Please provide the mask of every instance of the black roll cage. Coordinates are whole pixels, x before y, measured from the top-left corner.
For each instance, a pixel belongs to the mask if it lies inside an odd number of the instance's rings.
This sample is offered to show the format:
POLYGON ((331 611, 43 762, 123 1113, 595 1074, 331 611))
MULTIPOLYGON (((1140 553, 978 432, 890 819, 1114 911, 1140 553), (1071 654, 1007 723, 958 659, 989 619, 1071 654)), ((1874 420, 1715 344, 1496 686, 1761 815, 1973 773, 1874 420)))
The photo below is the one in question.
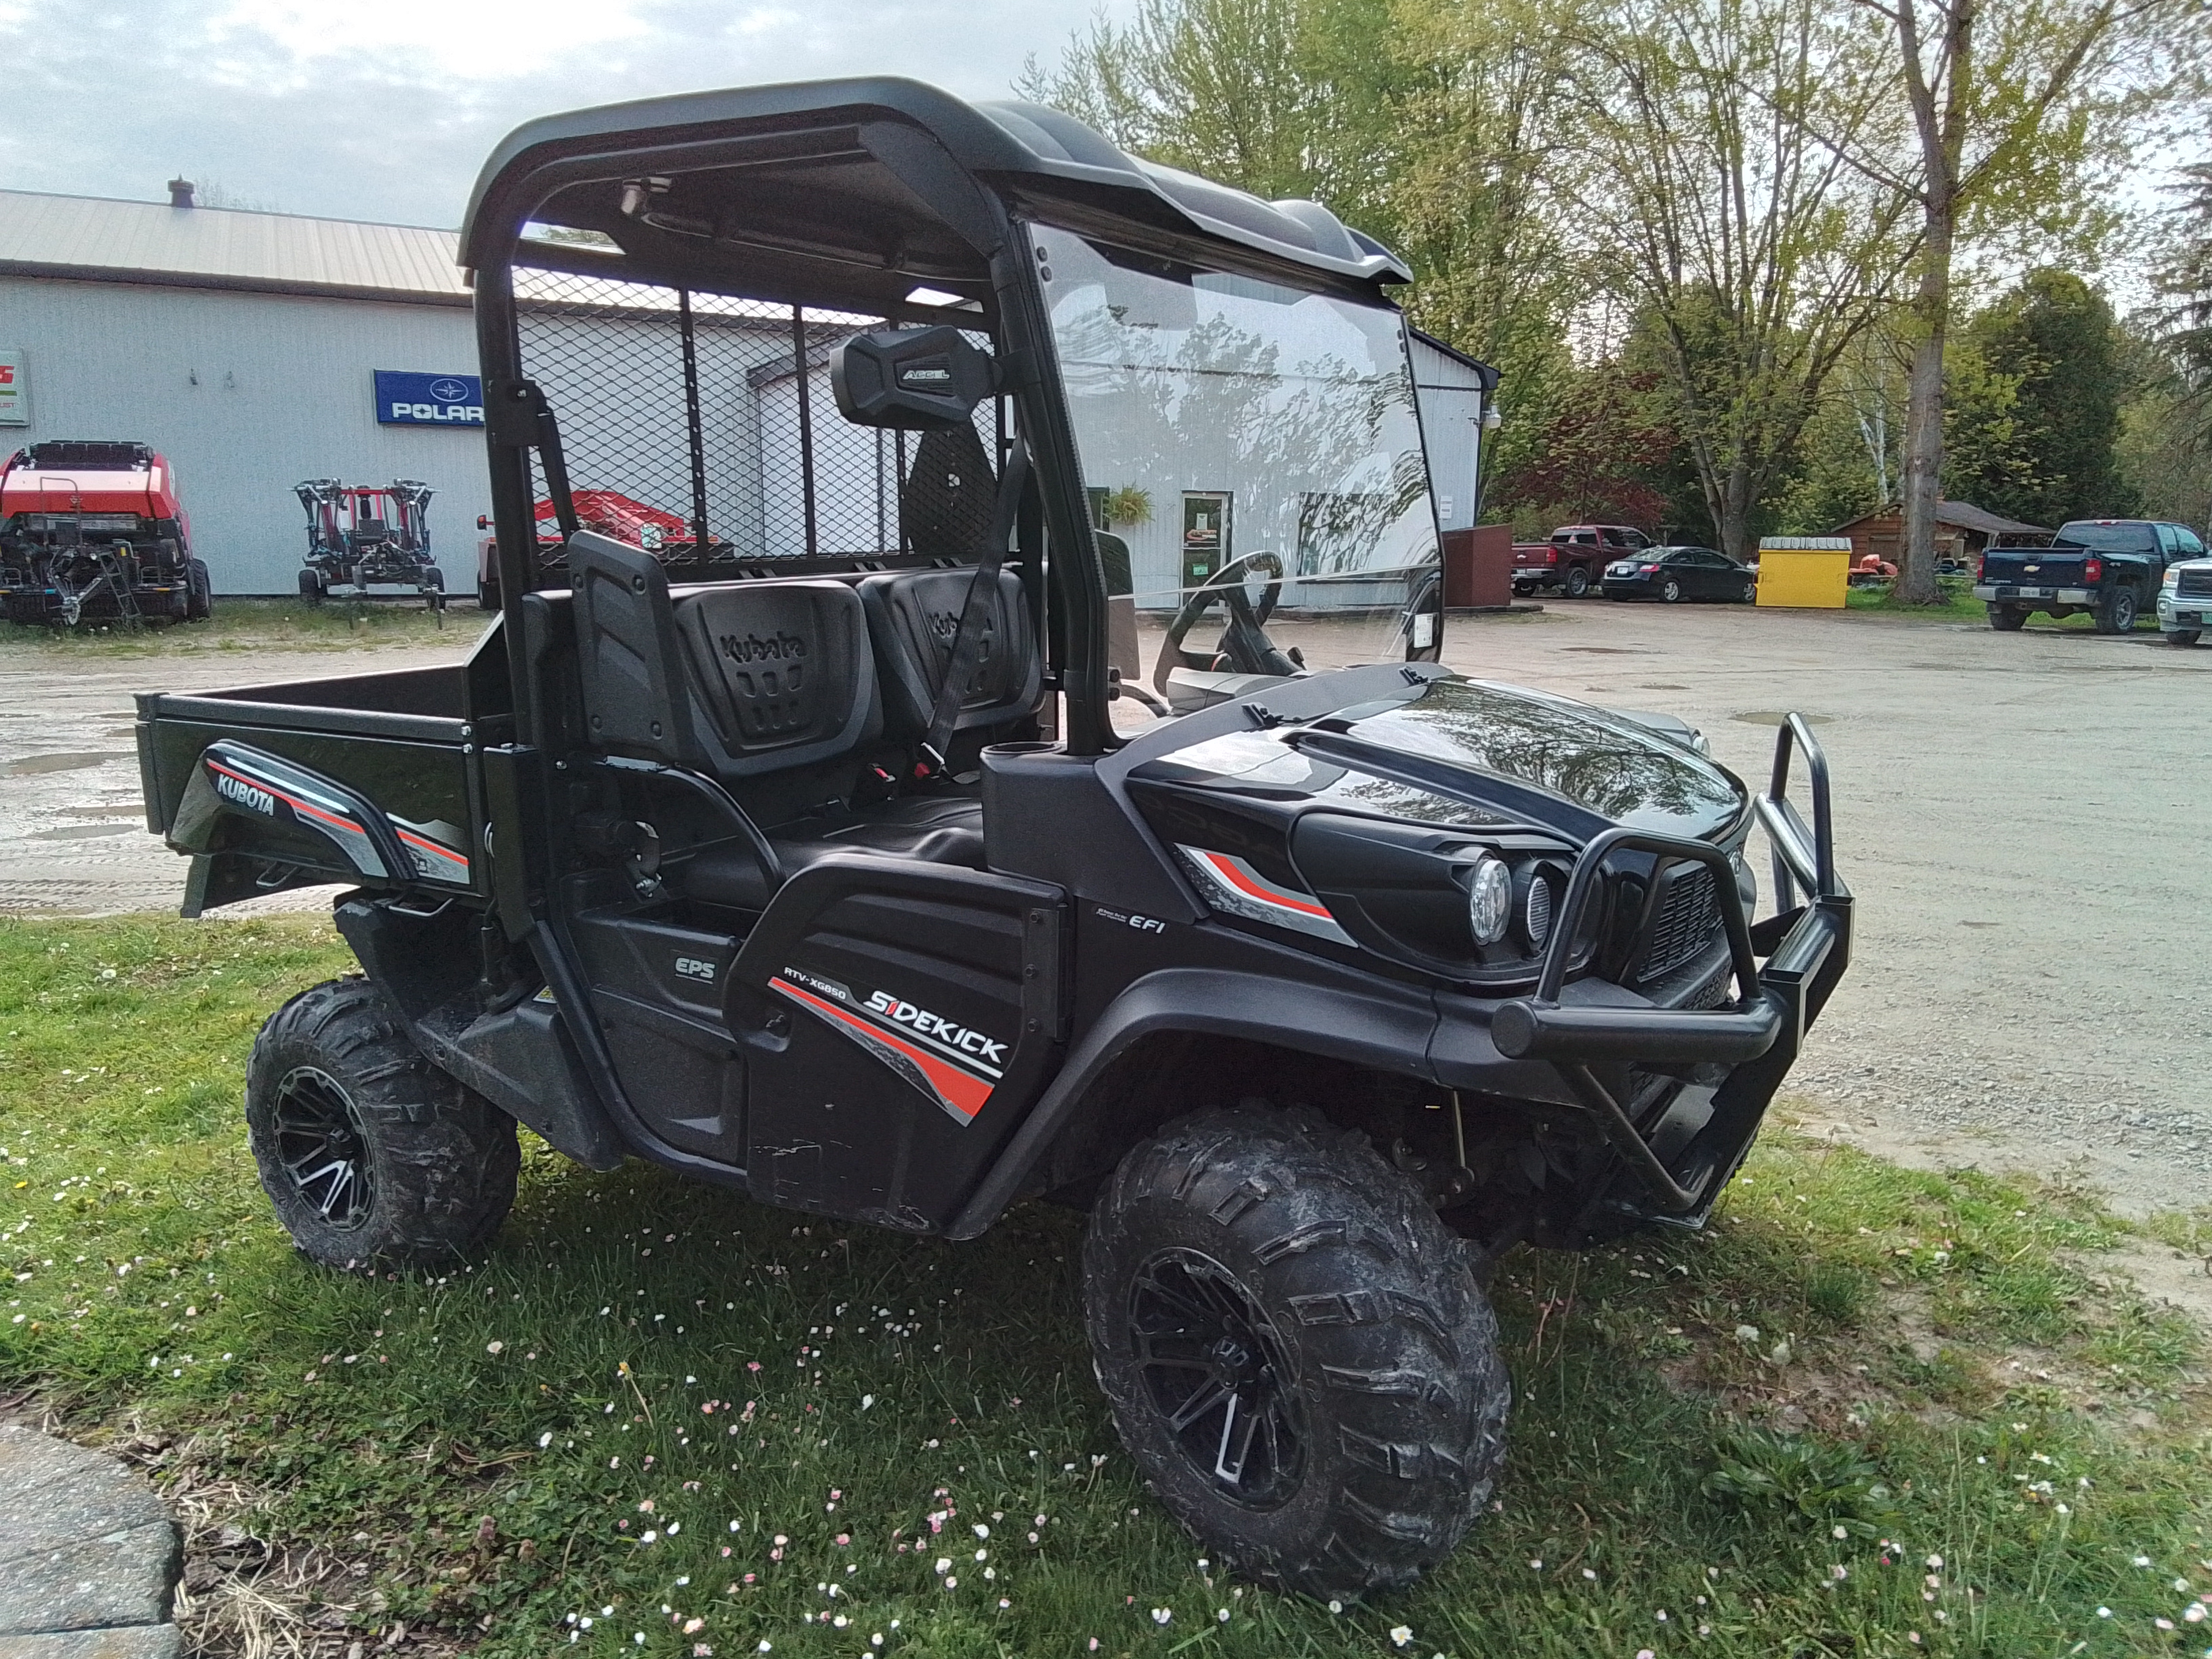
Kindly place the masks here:
POLYGON ((1070 754, 1099 755, 1119 746, 1109 719, 1106 587, 1027 222, 1034 217, 1170 256, 1387 307, 1379 285, 1407 275, 1380 246, 1336 227, 1189 181, 1150 173, 1052 112, 1010 105, 998 120, 919 83, 885 79, 693 94, 555 117, 520 130, 495 151, 479 180, 462 234, 462 261, 471 271, 484 392, 496 562, 519 731, 538 731, 532 665, 518 607, 538 581, 531 453, 536 451, 564 538, 576 529, 555 411, 525 375, 514 272, 520 267, 675 287, 687 316, 694 292, 817 307, 846 303, 896 321, 982 321, 997 336, 1002 386, 1032 459, 1053 572, 1048 685, 1066 700, 1060 738, 1070 754), (640 196, 692 177, 738 181, 775 211, 714 214, 684 225, 677 215, 636 210, 640 196), (623 252, 527 236, 540 217, 606 234, 623 252), (947 289, 968 302, 964 313, 917 307, 905 299, 910 284, 947 289), (897 234, 870 258, 854 250, 872 207, 897 234), (771 180, 785 169, 801 169, 813 188, 774 198, 771 180), (842 199, 819 182, 842 173, 854 193, 842 199))

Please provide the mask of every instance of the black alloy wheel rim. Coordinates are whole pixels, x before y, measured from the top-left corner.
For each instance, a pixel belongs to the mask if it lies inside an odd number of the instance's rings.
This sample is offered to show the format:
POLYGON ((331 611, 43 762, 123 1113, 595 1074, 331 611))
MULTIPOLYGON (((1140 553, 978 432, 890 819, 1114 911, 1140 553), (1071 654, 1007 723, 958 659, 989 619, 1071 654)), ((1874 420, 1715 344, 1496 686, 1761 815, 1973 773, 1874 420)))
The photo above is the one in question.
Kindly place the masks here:
POLYGON ((302 1066, 288 1073, 278 1086, 275 1113, 278 1158, 294 1189, 325 1224, 339 1231, 360 1228, 374 1209, 375 1196, 365 1141, 354 1106, 343 1089, 325 1072, 302 1066))
POLYGON ((1176 1444, 1217 1494, 1245 1508, 1277 1508, 1297 1492, 1305 1466, 1305 1419, 1288 1348, 1265 1311, 1229 1270, 1198 1252, 1175 1249, 1151 1257, 1134 1275, 1130 1298, 1130 1343, 1151 1403, 1176 1444))

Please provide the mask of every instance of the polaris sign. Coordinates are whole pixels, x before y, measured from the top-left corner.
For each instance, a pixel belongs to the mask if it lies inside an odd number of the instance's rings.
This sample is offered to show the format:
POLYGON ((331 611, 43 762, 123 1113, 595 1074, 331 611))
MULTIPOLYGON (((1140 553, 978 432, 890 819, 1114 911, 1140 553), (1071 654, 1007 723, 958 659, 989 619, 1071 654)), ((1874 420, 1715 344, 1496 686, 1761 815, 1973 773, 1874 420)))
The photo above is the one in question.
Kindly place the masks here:
POLYGON ((374 372, 376 419, 380 424, 447 426, 480 428, 486 424, 480 379, 476 375, 438 374, 381 370, 374 372))

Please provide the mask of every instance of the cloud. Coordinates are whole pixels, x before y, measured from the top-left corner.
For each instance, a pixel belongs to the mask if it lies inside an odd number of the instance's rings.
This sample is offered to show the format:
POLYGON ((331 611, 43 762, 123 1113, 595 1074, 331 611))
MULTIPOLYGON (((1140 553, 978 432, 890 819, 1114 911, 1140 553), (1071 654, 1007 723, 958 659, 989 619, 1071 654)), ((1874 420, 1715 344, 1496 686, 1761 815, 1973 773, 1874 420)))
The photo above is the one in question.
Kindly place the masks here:
POLYGON ((835 0, 810 6, 706 0, 381 0, 342 5, 319 0, 0 0, 0 61, 9 64, 9 95, 0 106, 0 184, 14 188, 156 200, 172 173, 220 181, 228 200, 295 212, 442 226, 457 225, 478 167, 501 135, 524 120, 554 111, 706 88, 861 74, 909 75, 969 97, 1003 96, 1029 52, 1048 56, 1093 13, 1093 0, 835 0))

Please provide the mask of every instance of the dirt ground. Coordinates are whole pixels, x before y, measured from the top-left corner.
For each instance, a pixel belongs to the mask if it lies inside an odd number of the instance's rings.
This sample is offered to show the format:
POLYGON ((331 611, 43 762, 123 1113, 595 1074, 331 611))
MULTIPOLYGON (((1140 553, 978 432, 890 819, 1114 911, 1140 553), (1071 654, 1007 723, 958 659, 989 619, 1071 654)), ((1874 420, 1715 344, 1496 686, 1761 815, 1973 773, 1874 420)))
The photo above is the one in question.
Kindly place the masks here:
MULTIPOLYGON (((1796 708, 1813 718, 1835 769, 1839 860, 1859 900, 1856 963, 1791 1080, 1790 1103, 1809 1127, 1911 1162, 2027 1169, 2087 1179, 2128 1209, 2200 1206, 2212 1191, 2211 899, 2201 857, 2212 805, 2212 648, 2176 652, 2149 634, 2123 640, 2032 628, 2021 635, 1848 614, 1558 601, 1536 616, 1457 621, 1447 634, 1447 660, 1471 674, 1688 718, 1707 732, 1717 758, 1753 781, 1769 767, 1779 711, 1796 708)), ((0 657, 0 910, 88 912, 173 907, 185 866, 140 827, 131 695, 452 659, 470 638, 459 630, 451 646, 317 652, 241 650, 100 660, 28 651, 0 657)))

